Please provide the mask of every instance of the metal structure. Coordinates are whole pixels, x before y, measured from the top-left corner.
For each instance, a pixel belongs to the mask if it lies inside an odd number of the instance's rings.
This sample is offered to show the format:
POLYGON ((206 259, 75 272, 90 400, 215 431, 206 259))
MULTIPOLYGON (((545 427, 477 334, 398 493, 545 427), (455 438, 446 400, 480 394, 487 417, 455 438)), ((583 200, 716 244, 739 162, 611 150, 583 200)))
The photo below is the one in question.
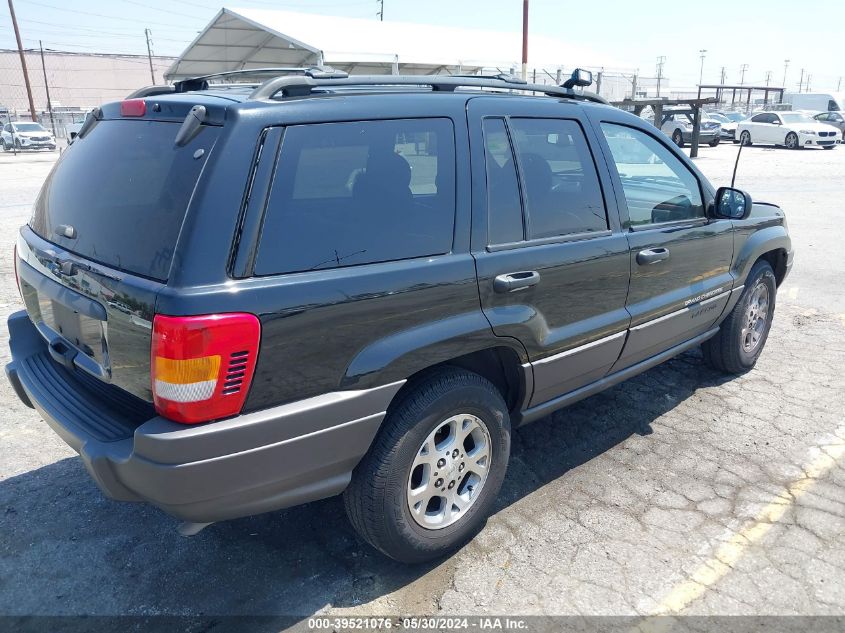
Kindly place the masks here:
MULTIPOLYGON (((513 70, 513 74, 519 74, 522 33, 518 30, 497 31, 436 25, 319 15, 274 9, 220 9, 165 74, 169 82, 215 72, 273 66, 317 66, 327 64, 350 73, 363 74, 452 74, 481 73, 489 69, 513 70)), ((586 50, 566 38, 531 35, 531 68, 527 68, 526 79, 548 67, 554 75, 555 69, 565 64, 569 68, 589 61, 591 68, 623 69, 628 67, 623 61, 611 58, 605 51, 586 50)))
POLYGON ((745 107, 746 113, 750 113, 752 106, 752 93, 761 91, 764 96, 763 105, 764 109, 771 103, 783 103, 783 95, 785 91, 784 87, 745 85, 741 84, 703 84, 698 86, 698 98, 702 99, 702 91, 714 90, 716 102, 728 105, 725 96, 729 91, 731 95, 730 107, 735 110, 737 102, 742 103, 742 97, 745 96, 745 107), (736 99, 739 93, 739 100, 736 99), (770 94, 774 97, 770 99, 770 94))
POLYGON ((689 106, 693 111, 693 131, 690 152, 692 158, 698 157, 701 120, 701 108, 705 105, 717 104, 717 98, 698 98, 696 99, 627 99, 610 104, 620 108, 632 111, 635 115, 640 116, 645 107, 652 107, 654 114, 653 122, 657 130, 661 128, 664 107, 670 106, 689 106))

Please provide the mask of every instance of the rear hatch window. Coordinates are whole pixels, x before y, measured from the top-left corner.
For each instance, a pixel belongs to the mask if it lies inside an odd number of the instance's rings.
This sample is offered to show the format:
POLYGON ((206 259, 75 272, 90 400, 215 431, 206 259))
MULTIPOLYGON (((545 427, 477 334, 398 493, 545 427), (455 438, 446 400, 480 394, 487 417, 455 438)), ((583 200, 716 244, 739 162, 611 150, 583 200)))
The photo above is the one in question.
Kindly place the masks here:
POLYGON ((167 280, 177 239, 192 194, 209 151, 217 137, 219 128, 206 126, 186 147, 175 147, 174 140, 181 124, 174 122, 131 120, 106 120, 100 122, 83 138, 77 140, 67 151, 50 174, 35 205, 30 226, 41 237, 85 258, 141 276, 161 281, 167 280))

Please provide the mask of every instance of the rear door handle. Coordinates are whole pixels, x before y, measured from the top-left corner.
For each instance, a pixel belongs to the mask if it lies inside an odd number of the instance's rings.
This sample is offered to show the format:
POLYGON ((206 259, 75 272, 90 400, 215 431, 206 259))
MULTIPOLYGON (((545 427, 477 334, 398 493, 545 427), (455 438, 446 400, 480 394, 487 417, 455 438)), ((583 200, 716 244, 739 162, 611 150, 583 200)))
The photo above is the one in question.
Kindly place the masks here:
POLYGON ((648 265, 669 259, 670 253, 668 249, 660 247, 662 248, 648 249, 640 251, 637 255, 636 260, 639 265, 648 265))
POLYGON ((501 293, 511 292, 527 288, 538 284, 540 280, 540 274, 535 271, 522 271, 518 272, 508 273, 496 276, 493 283, 494 291, 501 293))

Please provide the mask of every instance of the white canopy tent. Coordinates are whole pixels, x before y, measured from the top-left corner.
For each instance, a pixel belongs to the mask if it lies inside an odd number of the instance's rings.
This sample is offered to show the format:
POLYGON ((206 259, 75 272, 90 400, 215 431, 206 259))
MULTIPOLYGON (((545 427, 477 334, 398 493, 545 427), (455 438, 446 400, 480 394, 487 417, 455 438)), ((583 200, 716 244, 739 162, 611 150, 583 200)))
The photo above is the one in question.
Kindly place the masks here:
MULTIPOLYGON (((520 67, 521 33, 478 30, 399 22, 389 22, 298 13, 276 10, 223 8, 212 20, 167 71, 165 78, 171 81, 218 72, 254 68, 326 65, 355 74, 405 74, 474 73, 484 69, 498 69, 504 72, 520 67)), ((530 40, 530 67, 539 69, 537 80, 551 80, 556 68, 592 65, 619 66, 611 60, 580 50, 567 42, 536 36, 530 40)))

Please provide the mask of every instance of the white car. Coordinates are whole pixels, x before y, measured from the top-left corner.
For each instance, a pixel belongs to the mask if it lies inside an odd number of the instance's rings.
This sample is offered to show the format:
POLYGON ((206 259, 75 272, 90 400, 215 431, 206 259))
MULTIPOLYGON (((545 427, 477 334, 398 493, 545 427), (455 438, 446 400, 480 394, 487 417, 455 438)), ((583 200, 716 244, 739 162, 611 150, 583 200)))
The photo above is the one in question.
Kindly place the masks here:
POLYGON ((4 124, 0 136, 0 141, 5 151, 11 151, 14 147, 18 150, 29 149, 44 149, 55 150, 57 145, 55 137, 39 123, 35 122, 16 122, 4 124))
POLYGON ((817 121, 805 114, 796 112, 763 112, 754 115, 749 119, 738 123, 736 134, 741 143, 748 145, 755 143, 764 144, 781 145, 791 149, 797 149, 809 146, 819 146, 825 149, 832 149, 842 141, 842 133, 834 127, 817 121))

